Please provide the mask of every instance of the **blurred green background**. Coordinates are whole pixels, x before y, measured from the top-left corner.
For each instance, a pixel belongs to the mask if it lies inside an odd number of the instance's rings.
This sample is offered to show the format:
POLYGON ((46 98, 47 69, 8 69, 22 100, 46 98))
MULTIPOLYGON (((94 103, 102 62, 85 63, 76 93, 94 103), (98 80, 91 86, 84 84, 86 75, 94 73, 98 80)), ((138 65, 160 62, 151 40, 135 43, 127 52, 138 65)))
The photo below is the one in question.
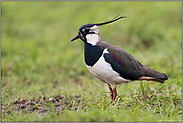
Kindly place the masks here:
MULTIPOLYGON (((123 16, 127 16, 127 18, 108 25, 102 26, 100 28, 100 36, 102 40, 119 47, 125 50, 131 54, 136 58, 144 65, 164 73, 168 74, 169 78, 165 83, 170 93, 176 93, 180 99, 182 96, 182 70, 181 72, 182 64, 182 11, 181 1, 162 1, 134 2, 117 1, 95 2, 69 2, 64 1, 54 2, 39 2, 3 1, 1 4, 1 87, 1 100, 2 110, 8 107, 13 101, 24 99, 32 99, 37 98, 43 94, 48 97, 54 96, 59 94, 69 96, 82 95, 82 98, 88 98, 97 95, 100 97, 101 93, 109 91, 107 86, 92 76, 86 67, 84 63, 83 43, 79 40, 71 43, 71 40, 78 32, 79 27, 88 23, 98 23, 110 20, 116 16, 119 12, 123 16)), ((138 88, 142 85, 138 82, 134 83, 125 84, 117 86, 118 94, 130 98, 130 94, 142 91, 138 88), (129 86, 133 90, 124 92, 129 86)), ((153 82, 153 88, 157 89, 160 86, 164 86, 153 82)), ((166 94, 168 90, 164 89, 164 94, 166 94)), ((145 88, 146 90, 146 83, 144 83, 145 88)), ((176 118, 181 119, 178 115, 176 118)))

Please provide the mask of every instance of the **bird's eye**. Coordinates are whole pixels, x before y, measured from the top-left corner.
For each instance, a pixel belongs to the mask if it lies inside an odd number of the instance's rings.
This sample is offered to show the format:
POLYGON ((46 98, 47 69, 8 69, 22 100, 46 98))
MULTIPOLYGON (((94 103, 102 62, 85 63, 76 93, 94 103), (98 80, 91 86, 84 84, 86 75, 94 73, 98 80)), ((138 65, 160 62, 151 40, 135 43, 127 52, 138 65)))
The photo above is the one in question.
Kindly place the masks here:
POLYGON ((85 32, 88 33, 89 31, 89 29, 85 29, 85 32))

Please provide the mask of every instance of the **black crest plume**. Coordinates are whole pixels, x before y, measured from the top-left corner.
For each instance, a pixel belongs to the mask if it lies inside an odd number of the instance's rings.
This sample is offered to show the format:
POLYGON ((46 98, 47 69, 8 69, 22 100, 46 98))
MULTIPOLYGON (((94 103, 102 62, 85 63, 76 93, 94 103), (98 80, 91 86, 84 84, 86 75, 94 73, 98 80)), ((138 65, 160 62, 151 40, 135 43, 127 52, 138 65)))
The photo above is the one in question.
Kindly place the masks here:
POLYGON ((119 18, 120 13, 110 21, 105 22, 96 24, 93 24, 99 26, 103 25, 114 22, 122 18, 126 18, 126 16, 120 16, 119 18))

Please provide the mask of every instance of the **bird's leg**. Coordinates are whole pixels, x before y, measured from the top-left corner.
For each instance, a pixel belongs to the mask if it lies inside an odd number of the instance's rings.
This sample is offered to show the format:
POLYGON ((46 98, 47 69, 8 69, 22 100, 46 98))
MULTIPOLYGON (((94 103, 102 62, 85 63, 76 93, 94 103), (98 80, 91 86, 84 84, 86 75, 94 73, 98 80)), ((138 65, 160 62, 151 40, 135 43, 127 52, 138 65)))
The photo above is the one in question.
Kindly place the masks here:
POLYGON ((117 95, 116 86, 113 90, 113 96, 112 100, 115 101, 117 95))
POLYGON ((111 103, 113 103, 112 105, 114 106, 114 103, 113 102, 115 101, 117 95, 116 86, 117 85, 109 85, 108 83, 109 88, 111 92, 111 99, 112 99, 111 103))
POLYGON ((111 85, 112 96, 111 96, 113 101, 115 101, 117 95, 116 86, 117 85, 112 85, 111 83, 110 87, 111 85))
POLYGON ((113 101, 113 90, 109 84, 108 84, 111 94, 111 98, 113 101))

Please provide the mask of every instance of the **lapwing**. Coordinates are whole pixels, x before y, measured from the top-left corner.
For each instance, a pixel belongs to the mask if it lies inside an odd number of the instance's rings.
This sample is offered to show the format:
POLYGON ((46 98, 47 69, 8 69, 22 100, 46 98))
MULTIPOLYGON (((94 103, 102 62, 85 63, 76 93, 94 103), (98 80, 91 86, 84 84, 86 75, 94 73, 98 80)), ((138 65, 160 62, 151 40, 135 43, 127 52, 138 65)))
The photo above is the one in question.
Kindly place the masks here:
POLYGON ((119 15, 110 21, 94 24, 88 24, 82 25, 79 29, 78 35, 74 37, 71 41, 71 42, 77 39, 81 39, 84 43, 84 51, 85 63, 88 69, 96 78, 105 83, 108 85, 111 92, 111 97, 112 101, 115 101, 117 95, 116 86, 117 85, 119 84, 132 82, 136 80, 141 80, 154 81, 162 83, 164 83, 164 81, 168 79, 168 76, 165 74, 152 69, 147 67, 143 65, 134 57, 130 54, 124 50, 105 42, 100 39, 99 32, 99 26, 105 25, 116 21, 123 18, 127 18, 124 16, 119 16, 119 15))

